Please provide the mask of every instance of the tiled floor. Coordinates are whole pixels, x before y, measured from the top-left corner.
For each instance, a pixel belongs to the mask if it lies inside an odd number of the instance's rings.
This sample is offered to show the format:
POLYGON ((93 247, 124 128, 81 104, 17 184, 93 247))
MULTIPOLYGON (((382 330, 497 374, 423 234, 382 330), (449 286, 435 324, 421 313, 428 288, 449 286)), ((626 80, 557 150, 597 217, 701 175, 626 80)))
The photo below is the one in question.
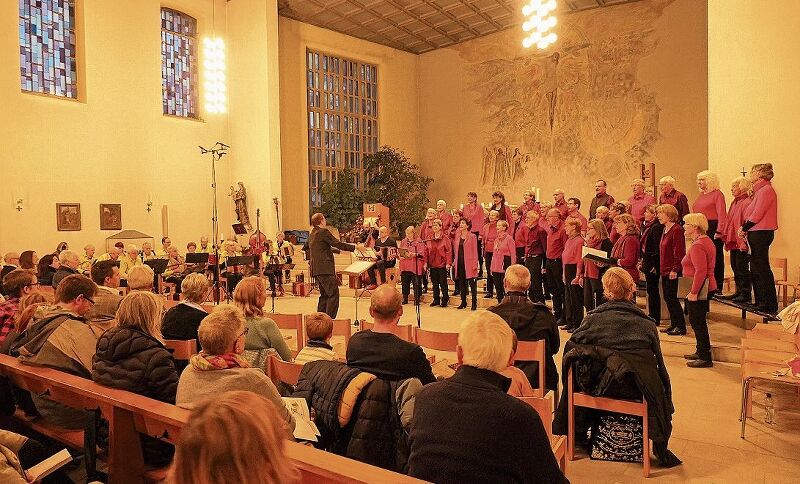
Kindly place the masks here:
MULTIPOLYGON (((666 360, 672 382, 675 411, 670 448, 684 463, 672 469, 663 469, 653 466, 650 479, 643 479, 641 464, 615 463, 596 461, 583 457, 568 464, 567 477, 574 483, 629 483, 658 481, 704 483, 781 483, 800 482, 800 396, 784 388, 771 388, 776 401, 776 425, 763 424, 764 413, 759 404, 765 396, 761 391, 754 391, 753 420, 748 421, 746 439, 740 439, 739 409, 741 388, 738 363, 717 363, 712 369, 689 369, 680 356, 667 356, 666 360)), ((711 315, 711 338, 734 351, 744 331, 742 322, 736 313, 725 308, 713 308, 711 315)), ((471 311, 421 306, 421 325, 427 329, 457 332, 460 323, 471 311)), ((306 298, 289 297, 276 299, 276 313, 307 313, 316 310, 317 297, 306 298)), ((342 298, 338 317, 355 319, 356 307, 354 298, 342 298)), ((416 324, 415 307, 407 305, 400 324, 416 324)), ((368 315, 369 299, 358 301, 358 318, 372 319, 368 315)), ((692 350, 693 338, 687 337, 684 346, 692 350)), ((570 336, 562 331, 562 343, 570 336)), ((747 321, 746 325, 751 328, 756 321, 747 321)))

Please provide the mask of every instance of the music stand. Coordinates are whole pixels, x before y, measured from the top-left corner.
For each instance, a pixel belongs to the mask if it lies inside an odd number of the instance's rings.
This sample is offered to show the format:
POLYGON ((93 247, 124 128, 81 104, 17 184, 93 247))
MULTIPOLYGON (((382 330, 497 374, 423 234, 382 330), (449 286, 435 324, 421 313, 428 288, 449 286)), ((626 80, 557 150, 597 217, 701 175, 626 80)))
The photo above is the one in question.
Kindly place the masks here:
POLYGON ((160 293, 161 289, 158 283, 160 275, 164 273, 168 265, 168 259, 152 259, 144 261, 144 264, 148 266, 153 270, 154 274, 154 278, 153 285, 156 289, 156 291, 160 293))
POLYGON ((245 235, 247 234, 247 230, 244 225, 245 224, 239 223, 231 225, 236 235, 245 235))
POLYGON ((294 264, 267 263, 263 272, 264 276, 265 275, 271 274, 273 278, 273 288, 271 291, 271 313, 275 313, 275 304, 276 292, 274 287, 278 284, 278 275, 281 275, 283 270, 284 266, 294 266, 294 264))
POLYGON ((185 263, 190 264, 208 264, 210 254, 206 253, 187 253, 185 259, 185 263))

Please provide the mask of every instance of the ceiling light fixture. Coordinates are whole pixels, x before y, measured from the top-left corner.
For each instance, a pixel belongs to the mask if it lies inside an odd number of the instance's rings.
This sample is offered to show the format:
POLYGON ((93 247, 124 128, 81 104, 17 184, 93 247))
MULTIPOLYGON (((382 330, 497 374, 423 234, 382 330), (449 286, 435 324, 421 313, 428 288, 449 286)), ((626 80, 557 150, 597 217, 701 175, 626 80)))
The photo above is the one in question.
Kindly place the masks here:
POLYGON ((526 19, 522 25, 523 32, 530 33, 522 41, 523 47, 529 48, 535 45, 539 49, 544 49, 556 41, 558 37, 556 33, 551 31, 557 23, 557 18, 549 13, 556 11, 555 10, 557 6, 556 0, 532 0, 522 8, 522 12, 526 19))

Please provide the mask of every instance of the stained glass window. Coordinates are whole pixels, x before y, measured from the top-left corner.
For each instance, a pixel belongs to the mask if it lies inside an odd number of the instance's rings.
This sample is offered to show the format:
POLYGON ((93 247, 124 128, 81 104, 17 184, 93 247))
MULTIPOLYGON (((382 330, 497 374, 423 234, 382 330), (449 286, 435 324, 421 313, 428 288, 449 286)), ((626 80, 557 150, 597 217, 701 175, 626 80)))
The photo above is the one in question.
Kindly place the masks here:
POLYGON ((355 180, 357 188, 364 189, 366 180, 362 160, 364 156, 376 152, 378 145, 377 66, 314 51, 307 50, 307 67, 306 74, 307 92, 310 204, 312 210, 322 204, 320 189, 323 182, 335 178, 337 173, 348 167, 356 174, 355 180))
POLYGON ((161 44, 162 66, 162 94, 163 114, 194 118, 198 118, 198 76, 197 53, 197 21, 190 16, 172 9, 161 8, 161 44))
POLYGON ((77 90, 75 20, 75 0, 19 0, 19 32, 21 88, 25 91, 61 96, 76 99, 78 95, 77 90))

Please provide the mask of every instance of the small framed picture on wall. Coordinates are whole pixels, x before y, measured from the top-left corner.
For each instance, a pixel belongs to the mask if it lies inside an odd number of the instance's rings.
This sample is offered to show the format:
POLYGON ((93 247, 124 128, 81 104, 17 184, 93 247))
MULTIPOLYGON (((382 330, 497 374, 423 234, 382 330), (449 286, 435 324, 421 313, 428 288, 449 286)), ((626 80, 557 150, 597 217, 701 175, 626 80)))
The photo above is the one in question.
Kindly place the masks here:
POLYGON ((121 208, 121 204, 100 204, 100 230, 122 230, 121 208))
POLYGON ((80 204, 76 203, 56 203, 57 213, 57 231, 81 231, 81 217, 80 204))

